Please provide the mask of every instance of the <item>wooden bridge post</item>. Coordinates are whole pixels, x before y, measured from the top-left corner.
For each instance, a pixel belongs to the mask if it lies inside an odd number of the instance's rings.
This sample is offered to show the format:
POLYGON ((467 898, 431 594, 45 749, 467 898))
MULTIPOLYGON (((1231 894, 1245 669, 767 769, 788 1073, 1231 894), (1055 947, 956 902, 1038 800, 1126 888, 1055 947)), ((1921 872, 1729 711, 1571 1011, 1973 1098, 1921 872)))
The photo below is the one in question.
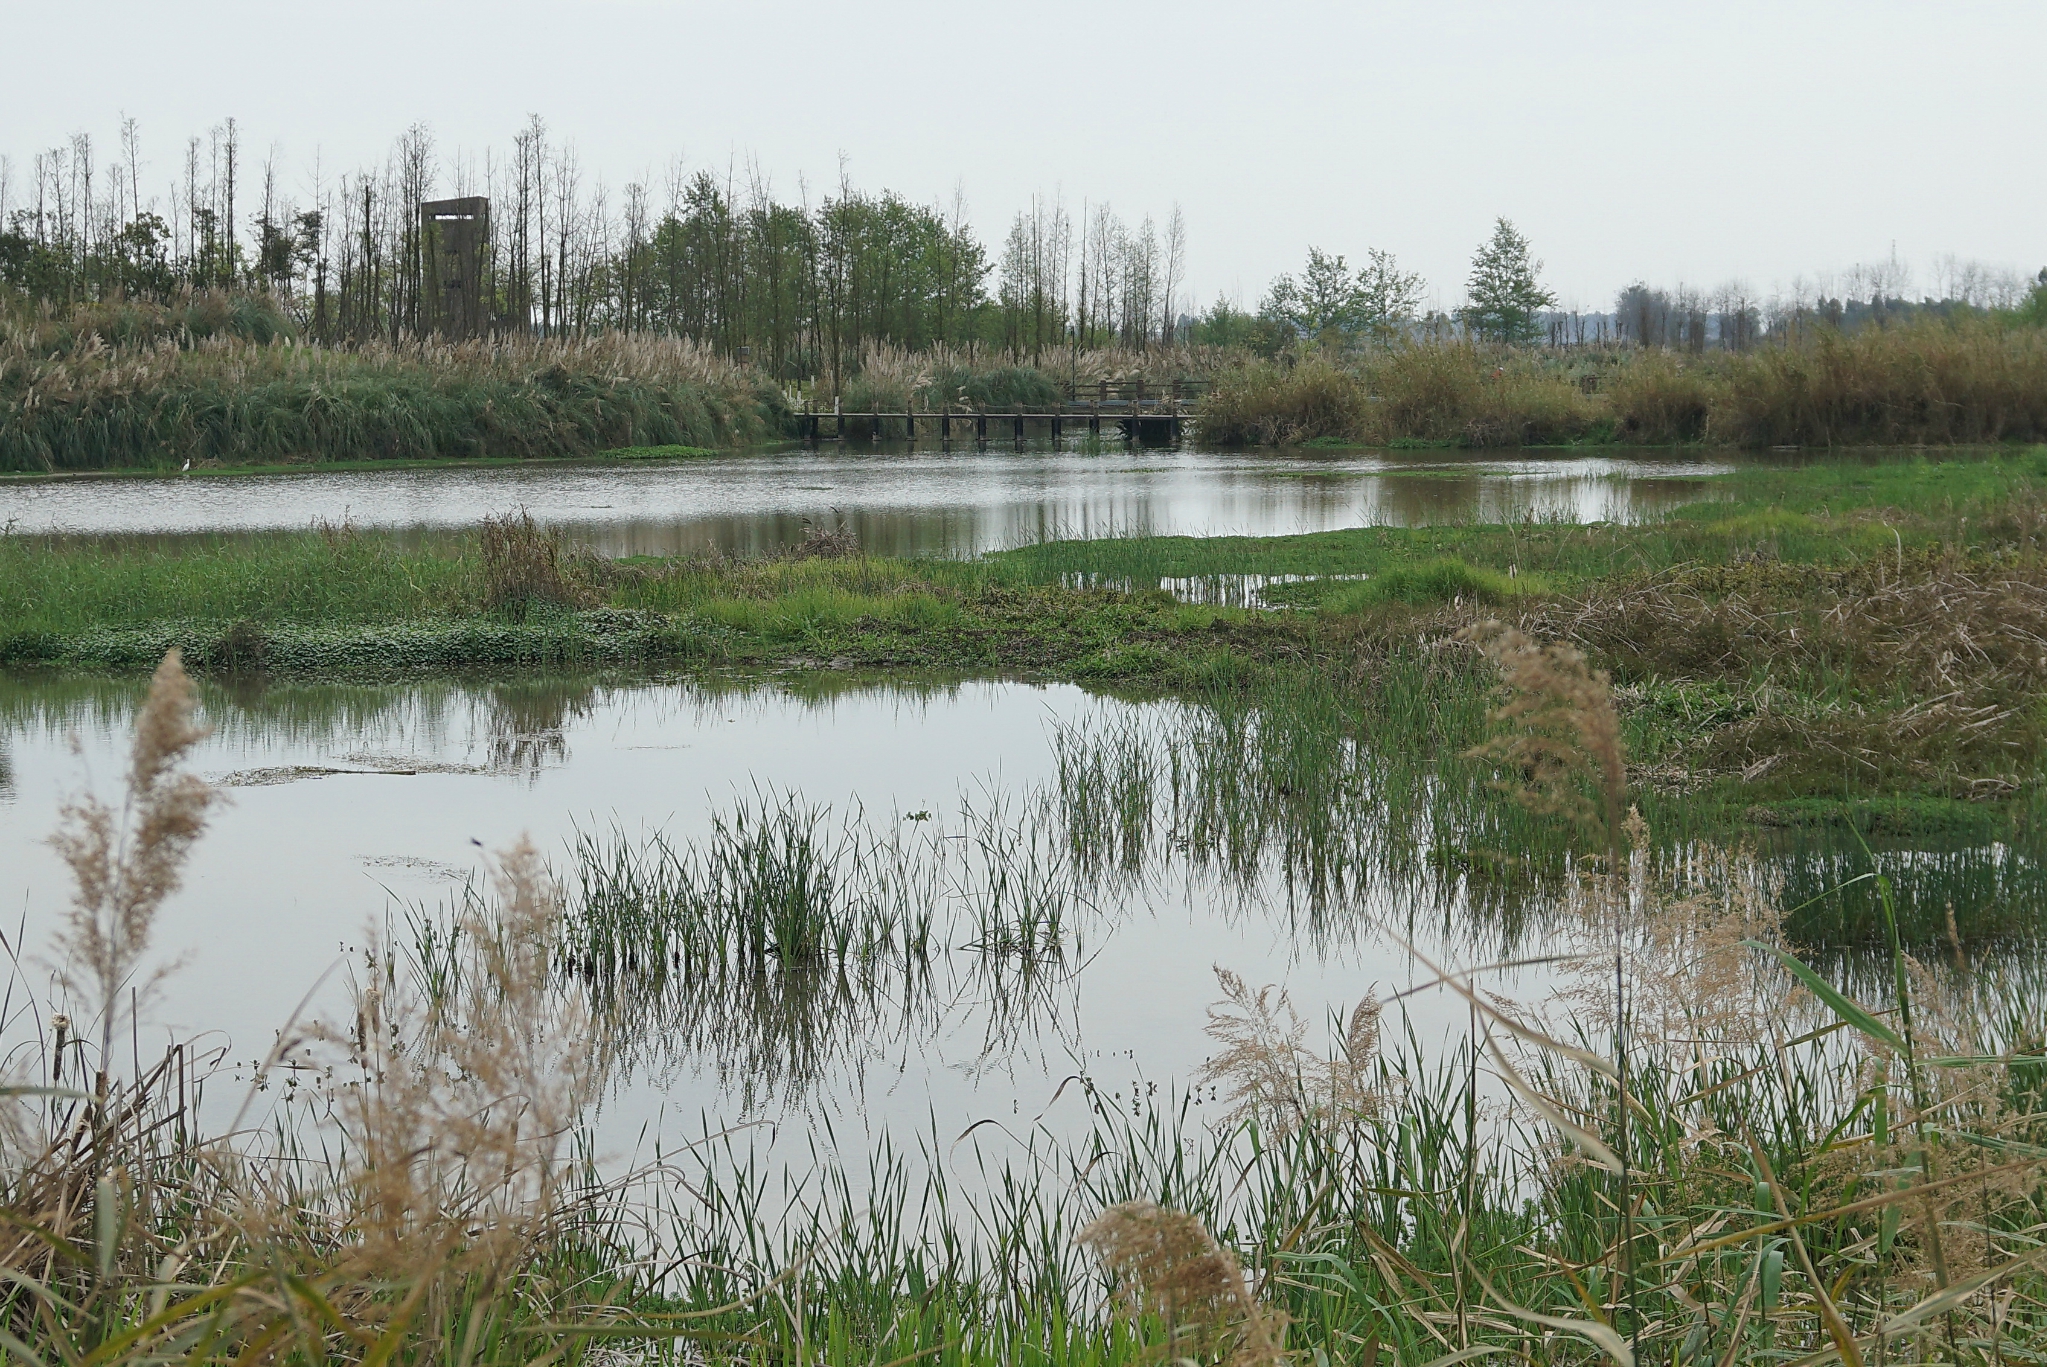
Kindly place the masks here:
POLYGON ((949 442, 950 434, 950 414, 949 405, 942 405, 939 430, 942 444, 949 442))
POLYGON ((988 433, 986 412, 976 412, 975 417, 975 431, 977 443, 985 445, 988 433))

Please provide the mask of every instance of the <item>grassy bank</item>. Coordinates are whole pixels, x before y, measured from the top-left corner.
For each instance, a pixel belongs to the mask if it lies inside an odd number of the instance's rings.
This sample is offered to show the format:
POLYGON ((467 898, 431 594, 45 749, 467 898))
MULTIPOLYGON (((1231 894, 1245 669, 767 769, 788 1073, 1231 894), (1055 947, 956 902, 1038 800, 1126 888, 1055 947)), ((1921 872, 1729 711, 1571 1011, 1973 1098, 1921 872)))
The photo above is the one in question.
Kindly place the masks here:
POLYGON ((725 447, 782 438, 791 432, 788 400, 779 387, 686 342, 616 335, 561 342, 506 341, 329 349, 277 341, 262 344, 233 334, 109 348, 90 334, 67 350, 41 351, 19 336, 0 336, 0 470, 40 472, 219 465, 299 466, 329 461, 414 461, 585 457, 613 449, 656 446, 725 447))
MULTIPOLYGON (((1489 676, 1453 638, 1488 617, 1582 645, 1620 684, 1636 762, 1656 788, 1729 806, 1891 798, 2029 808, 2047 735, 2036 700, 2047 664, 2047 565, 2036 548, 2047 451, 1745 468, 1715 481, 1720 497, 1645 526, 1518 524, 1359 529, 1286 538, 1154 538, 1042 544, 969 562, 878 560, 831 532, 776 558, 603 561, 515 518, 427 551, 351 529, 187 542, 151 549, 17 537, 0 539, 0 659, 10 663, 137 669, 176 644, 201 668, 359 675, 492 665, 666 664, 1027 670, 1104 685, 1172 688, 1223 698, 1299 672, 1366 699, 1410 659, 1447 661, 1430 687, 1476 717, 1489 676), (1154 587, 1168 579, 1215 591, 1193 603, 1154 587), (1239 576, 1283 576, 1297 581, 1247 588, 1239 576), (1225 606, 1233 598, 1292 610, 1225 606)), ((1414 740, 1451 753, 1469 743, 1469 720, 1414 740)))
POLYGON ((1399 346, 1339 362, 1313 357, 1293 364, 1255 363, 1219 372, 1200 412, 1202 438, 1224 444, 1286 444, 1329 439, 1376 445, 1409 443, 1486 447, 1612 442, 1665 443, 1702 441, 1750 447, 1968 443, 2047 440, 2047 331, 1980 322, 1923 322, 1844 335, 1825 330, 1796 343, 1768 345, 1750 352, 1691 355, 1626 349, 1549 352, 1455 344, 1399 346))

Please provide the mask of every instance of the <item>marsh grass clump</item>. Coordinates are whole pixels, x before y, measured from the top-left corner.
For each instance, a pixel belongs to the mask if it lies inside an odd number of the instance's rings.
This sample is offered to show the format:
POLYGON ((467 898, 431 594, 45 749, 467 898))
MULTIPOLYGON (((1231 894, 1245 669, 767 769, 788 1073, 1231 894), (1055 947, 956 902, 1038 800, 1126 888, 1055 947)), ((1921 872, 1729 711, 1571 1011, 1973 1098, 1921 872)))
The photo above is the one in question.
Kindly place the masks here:
POLYGON ((1438 557, 1412 565, 1393 566, 1353 585, 1344 585, 1322 594, 1316 605, 1322 612, 1351 613, 1382 605, 1419 607, 1446 604, 1497 604, 1541 592, 1546 585, 1538 578, 1504 574, 1451 557, 1438 557))
POLYGON ((515 514, 486 516, 481 526, 479 544, 483 604, 488 608, 522 614, 537 605, 585 607, 594 599, 586 577, 557 528, 541 529, 524 508, 515 514))
POLYGON ((1289 368, 1253 364, 1218 374, 1204 398, 1198 422, 1205 440, 1223 444, 1290 445, 1321 438, 1367 440, 1372 429, 1367 390, 1355 375, 1324 359, 1309 359, 1289 368))
POLYGON ((42 346, 35 329, 0 328, 0 470, 39 471, 217 464, 314 464, 322 461, 588 457, 607 450, 646 446, 726 447, 769 440, 792 431, 790 402, 779 386, 685 339, 638 334, 602 334, 570 339, 497 338, 453 344, 419 338, 335 348, 238 334, 232 326, 204 337, 156 335, 115 346, 90 329, 59 348, 42 346))
POLYGON ((789 551, 790 557, 796 559, 843 559, 860 555, 860 547, 856 533, 834 511, 833 523, 814 522, 806 518, 804 536, 789 551))
POLYGON ((1659 350, 1610 349, 1579 355, 1419 339, 1338 359, 1322 354, 1247 363, 1220 371, 1201 418, 1207 439, 1228 444, 1295 444, 1322 438, 1369 444, 1501 447, 1623 440, 1642 443, 1715 442, 1737 446, 1955 444, 2042 440, 2047 428, 2047 333, 1977 320, 1927 320, 1842 334, 1828 328, 1740 353, 1681 355, 1659 350))

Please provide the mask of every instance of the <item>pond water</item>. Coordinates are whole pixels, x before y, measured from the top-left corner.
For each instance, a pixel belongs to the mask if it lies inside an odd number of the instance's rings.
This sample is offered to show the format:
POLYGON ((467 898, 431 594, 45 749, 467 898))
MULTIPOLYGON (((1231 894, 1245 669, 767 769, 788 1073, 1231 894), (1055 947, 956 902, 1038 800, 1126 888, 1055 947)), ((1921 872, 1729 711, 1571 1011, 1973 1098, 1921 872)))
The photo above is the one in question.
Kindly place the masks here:
MULTIPOLYGON (((1482 867, 1431 862, 1454 807, 1401 812, 1367 745, 1265 716, 1246 722, 1173 700, 1134 701, 1021 680, 796 676, 590 678, 531 675, 369 686, 243 681, 202 686, 210 736, 194 763, 229 793, 157 929, 155 962, 173 966, 129 1047, 146 1059, 172 1038, 216 1045, 244 1076, 290 1021, 349 1019, 347 984, 374 938, 412 975, 431 965, 433 937, 496 852, 528 836, 570 889, 572 970, 592 973, 603 937, 635 965, 601 980, 631 1023, 630 1063, 606 1103, 600 1131, 615 1148, 752 1121, 859 1153, 882 1135, 957 1134, 980 1120, 1021 1131, 1086 1132, 1082 1078, 1121 1106, 1195 1095, 1219 967, 1286 988, 1314 1035, 1369 992, 1384 998, 1428 977, 1412 950, 1461 967, 1553 953, 1573 943, 1570 915, 1545 895, 1508 896, 1482 867), (918 949, 801 972, 770 957, 729 973, 686 958, 673 931, 635 912, 601 925, 589 910, 621 856, 645 869, 659 846, 795 867, 803 845, 808 889, 856 919, 926 926, 918 949)), ((48 953, 71 883, 48 839, 65 798, 85 789, 115 800, 143 681, 0 674, 0 896, 21 910, 4 937, 17 965, 3 1032, 18 1061, 35 1057, 38 1025, 61 1000, 48 953)), ((2038 905, 2037 868, 2007 851, 1976 852, 1958 874, 1924 851, 1888 855, 1893 876, 1940 876, 1924 900, 1972 885, 1989 903, 2038 905)), ((1465 1029, 1462 1001, 1434 988, 1401 1003, 1423 1046, 1465 1029)), ((1540 1000, 1566 971, 1550 965, 1489 972, 1487 989, 1540 1000)))
MULTIPOLYGON (((1315 891, 1285 869, 1277 829, 1204 836, 1188 820, 1077 835, 1091 797, 1071 785, 1081 739, 1169 733, 1189 711, 1182 703, 1117 701, 1072 687, 1003 680, 607 680, 524 677, 384 686, 204 685, 204 710, 213 730, 194 763, 228 793, 157 931, 155 962, 173 965, 130 1048, 150 1057, 170 1038, 213 1042, 246 1071, 291 1020, 348 1020, 346 984, 374 935, 410 964, 423 926, 441 921, 493 852, 526 834, 575 890, 577 837, 642 849, 651 835, 686 849, 723 821, 802 808, 827 847, 851 828, 913 869, 934 924, 920 961, 813 982, 784 971, 738 984, 670 983, 641 1009, 632 1066, 607 1103, 603 1131, 624 1145, 639 1134, 765 1119, 860 1149, 873 1134, 960 1130, 977 1120, 1087 1126, 1077 1075, 1121 1101, 1184 1095, 1210 1044, 1202 1033, 1219 966, 1287 987, 1309 1023, 1421 973, 1380 922, 1469 964, 1493 953, 1461 930, 1455 894, 1419 909, 1399 882, 1315 891), (1004 951, 989 926, 1012 923, 1045 912, 1035 954, 1004 951), (1090 838, 1104 857, 1090 864, 1074 852, 1090 838)), ((48 842, 64 798, 86 788, 115 800, 142 682, 0 676, 0 895, 20 910, 6 937, 21 956, 8 1036, 19 1052, 36 1033, 21 992, 54 1007, 50 936, 69 895, 69 874, 48 842)), ((1464 1021, 1456 1002, 1423 995, 1410 1004, 1423 1031, 1464 1021)), ((1501 991, 1527 985, 1506 972, 1491 980, 1501 991)), ((841 858, 842 887, 864 876, 841 858)))
POLYGON ((1642 520, 1711 494, 1705 478, 1733 469, 1736 453, 1648 450, 1581 456, 1547 453, 1369 452, 1286 454, 1114 448, 1102 455, 1067 449, 936 449, 852 444, 846 448, 745 454, 678 462, 613 462, 481 468, 0 481, 0 524, 25 533, 164 535, 298 529, 319 518, 426 538, 520 506, 608 556, 770 552, 801 539, 808 526, 843 519, 870 552, 887 555, 969 555, 1044 539, 1132 534, 1286 534, 1356 526, 1537 519, 1573 522, 1642 520))

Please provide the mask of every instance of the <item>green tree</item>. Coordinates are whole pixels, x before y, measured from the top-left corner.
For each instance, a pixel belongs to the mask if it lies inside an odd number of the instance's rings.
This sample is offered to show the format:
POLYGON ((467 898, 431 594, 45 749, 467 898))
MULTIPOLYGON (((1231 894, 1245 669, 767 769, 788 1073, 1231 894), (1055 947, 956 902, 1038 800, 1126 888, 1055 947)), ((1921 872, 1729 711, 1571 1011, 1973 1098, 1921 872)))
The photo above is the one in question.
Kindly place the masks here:
POLYGON ((2026 299, 2010 314, 2015 321, 2032 326, 2047 327, 2047 268, 2043 268, 2038 274, 2035 285, 2026 299))
POLYGON ((1391 253, 1372 248, 1368 252, 1369 262, 1353 274, 1342 255, 1331 256, 1311 246, 1308 262, 1299 279, 1285 273, 1274 280, 1262 305, 1261 316, 1286 326, 1304 338, 1339 340, 1364 336, 1389 336, 1414 315, 1424 285, 1419 274, 1401 271, 1391 253))
POLYGON ((1478 248, 1467 283, 1468 302, 1458 315, 1467 329, 1480 338, 1510 343, 1524 343, 1541 335, 1540 312, 1554 305, 1556 294, 1542 286, 1539 277, 1543 262, 1531 258, 1530 245, 1508 219, 1498 218, 1492 236, 1478 248))

